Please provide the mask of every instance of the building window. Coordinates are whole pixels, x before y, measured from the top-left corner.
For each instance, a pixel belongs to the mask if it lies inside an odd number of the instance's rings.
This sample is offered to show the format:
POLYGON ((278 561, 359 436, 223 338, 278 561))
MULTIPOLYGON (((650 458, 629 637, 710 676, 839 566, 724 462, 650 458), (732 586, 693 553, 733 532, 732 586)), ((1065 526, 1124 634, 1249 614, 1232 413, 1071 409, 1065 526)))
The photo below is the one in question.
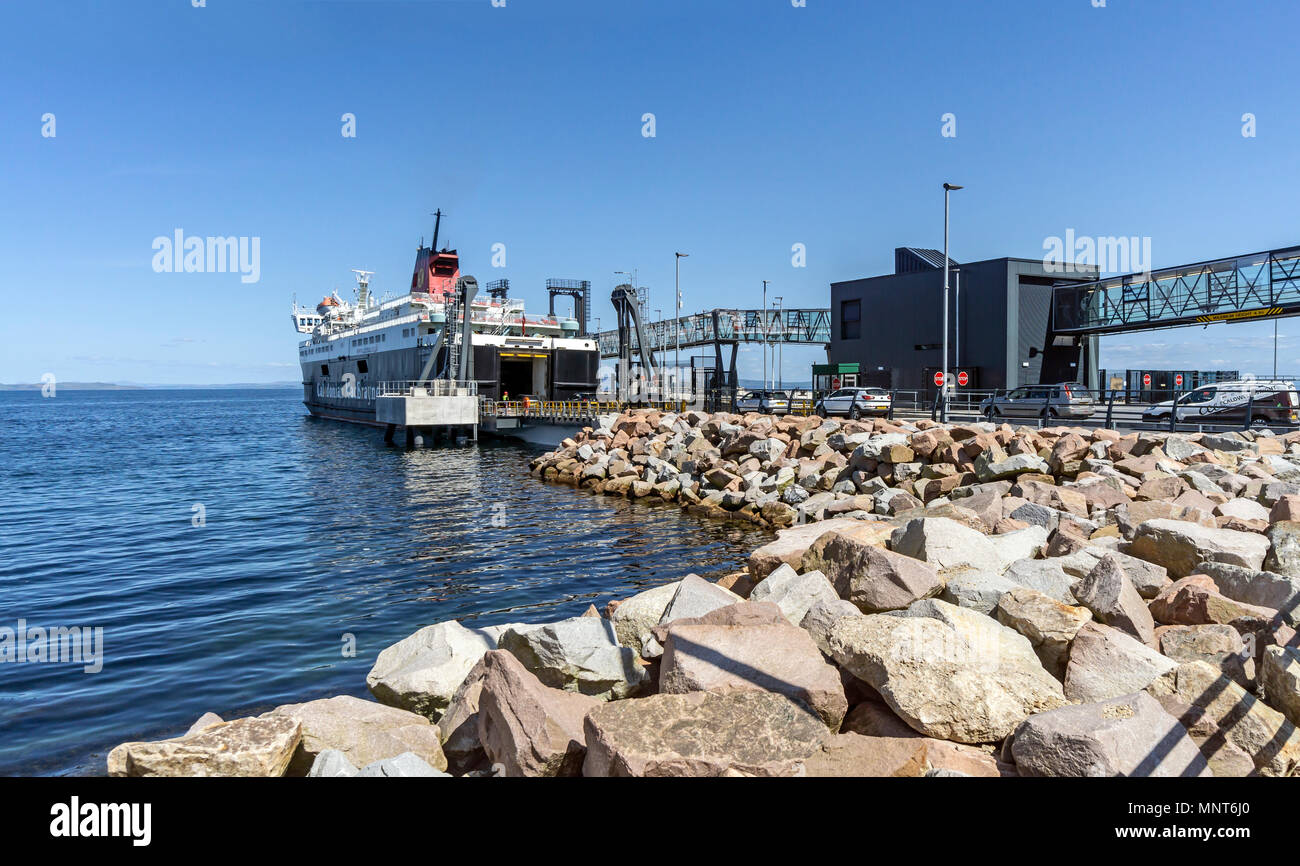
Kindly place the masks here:
POLYGON ((855 340, 861 338, 861 300, 852 300, 841 302, 841 340, 855 340))

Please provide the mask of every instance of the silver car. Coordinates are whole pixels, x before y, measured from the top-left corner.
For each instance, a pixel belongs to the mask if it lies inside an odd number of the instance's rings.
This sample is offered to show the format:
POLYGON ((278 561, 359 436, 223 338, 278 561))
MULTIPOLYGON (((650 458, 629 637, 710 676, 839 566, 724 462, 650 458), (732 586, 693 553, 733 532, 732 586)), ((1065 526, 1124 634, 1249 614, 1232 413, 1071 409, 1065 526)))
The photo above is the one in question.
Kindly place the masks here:
POLYGON ((817 404, 815 412, 823 417, 839 415, 857 419, 867 415, 887 416, 891 403, 890 393, 886 389, 873 387, 852 387, 840 389, 824 396, 817 404))
POLYGON ((1005 418, 1029 419, 1043 417, 1045 409, 1048 418, 1081 419, 1091 417, 1095 409, 1095 402, 1091 393, 1079 382, 1024 386, 1006 394, 986 398, 980 405, 980 413, 990 420, 1005 418))
POLYGON ((756 412, 775 415, 782 415, 790 412, 790 399, 787 392, 776 390, 756 390, 736 399, 736 412, 756 412))

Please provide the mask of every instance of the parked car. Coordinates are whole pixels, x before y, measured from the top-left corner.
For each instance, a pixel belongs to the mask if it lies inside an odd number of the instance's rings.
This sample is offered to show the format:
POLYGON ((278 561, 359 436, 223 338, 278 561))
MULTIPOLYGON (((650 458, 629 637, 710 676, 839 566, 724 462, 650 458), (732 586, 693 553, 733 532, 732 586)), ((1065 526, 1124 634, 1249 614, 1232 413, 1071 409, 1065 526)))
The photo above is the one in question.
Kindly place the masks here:
POLYGON ((886 389, 875 387, 852 387, 840 389, 822 397, 815 407, 816 413, 824 417, 839 415, 857 419, 865 415, 873 415, 886 416, 891 406, 891 395, 886 389))
POLYGON ((1081 419, 1091 417, 1095 409, 1095 401, 1092 395, 1080 382, 1034 385, 1017 388, 1006 394, 986 398, 980 404, 980 412, 990 420, 1002 418, 1033 418, 1042 417, 1045 411, 1048 418, 1081 419))
POLYGON ((1244 424, 1248 405, 1252 413, 1252 426, 1291 426, 1300 421, 1300 400, 1293 380, 1241 380, 1215 383, 1199 387, 1180 397, 1175 401, 1164 401, 1148 407, 1142 414, 1143 421, 1153 422, 1168 421, 1171 410, 1177 412, 1176 421, 1231 424, 1236 425, 1244 424))
POLYGON ((736 399, 736 412, 756 412, 775 415, 782 415, 790 412, 790 397, 787 392, 779 390, 754 390, 736 399))

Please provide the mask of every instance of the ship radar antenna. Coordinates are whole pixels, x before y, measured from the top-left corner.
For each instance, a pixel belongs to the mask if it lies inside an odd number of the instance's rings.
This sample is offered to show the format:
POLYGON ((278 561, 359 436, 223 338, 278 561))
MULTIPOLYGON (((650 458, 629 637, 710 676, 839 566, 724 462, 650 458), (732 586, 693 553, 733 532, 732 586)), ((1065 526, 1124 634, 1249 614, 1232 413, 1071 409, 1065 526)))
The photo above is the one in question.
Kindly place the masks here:
POLYGON ((368 290, 370 278, 375 272, 358 269, 352 269, 353 273, 356 274, 358 303, 359 308, 364 309, 368 306, 369 292, 368 290))

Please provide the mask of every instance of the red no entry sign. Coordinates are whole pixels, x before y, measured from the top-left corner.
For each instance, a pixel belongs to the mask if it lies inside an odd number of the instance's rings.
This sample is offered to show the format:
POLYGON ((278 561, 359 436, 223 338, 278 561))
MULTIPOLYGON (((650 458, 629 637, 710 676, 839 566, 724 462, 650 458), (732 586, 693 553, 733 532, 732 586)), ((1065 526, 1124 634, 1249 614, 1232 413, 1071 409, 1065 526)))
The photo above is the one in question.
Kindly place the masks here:
POLYGON ((1151 378, 1150 374, 1144 374, 1142 378, 1143 383, 1144 387, 1149 387, 1151 383, 1151 378))
POLYGON ((936 387, 942 387, 944 383, 944 375, 942 371, 936 371, 933 377, 933 381, 936 387))
POLYGON ((967 371, 962 371, 957 374, 957 382, 959 386, 967 386, 969 381, 969 377, 967 371))
POLYGON ((1175 382, 1176 386, 1181 387, 1183 384, 1183 376, 1179 373, 1175 378, 1175 382))

